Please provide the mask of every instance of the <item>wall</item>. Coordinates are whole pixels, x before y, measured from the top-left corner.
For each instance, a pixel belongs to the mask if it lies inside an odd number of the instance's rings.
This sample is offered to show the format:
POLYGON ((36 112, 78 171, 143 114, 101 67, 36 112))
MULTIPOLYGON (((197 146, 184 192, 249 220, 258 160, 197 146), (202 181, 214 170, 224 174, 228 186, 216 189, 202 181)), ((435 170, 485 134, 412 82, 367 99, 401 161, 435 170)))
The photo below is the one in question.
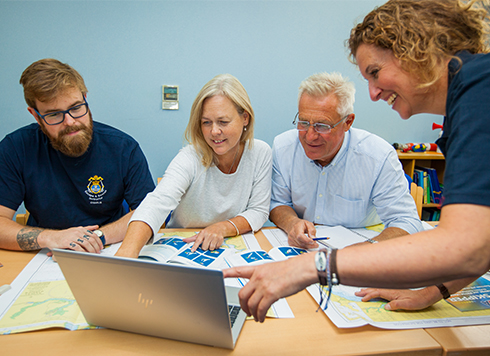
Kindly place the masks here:
POLYGON ((41 58, 52 57, 70 64, 82 74, 89 90, 88 100, 95 120, 110 124, 130 134, 139 141, 148 159, 153 177, 161 176, 168 164, 181 147, 192 101, 199 90, 206 82, 219 73, 231 73, 241 81, 249 93, 257 117, 256 136, 272 145, 274 136, 293 127, 291 123, 297 111, 297 88, 301 80, 314 73, 322 71, 340 71, 356 83, 355 127, 366 129, 377 134, 390 142, 434 142, 439 131, 431 131, 432 122, 442 123, 441 116, 419 115, 405 122, 384 102, 370 102, 367 86, 354 65, 348 61, 344 43, 355 23, 382 1, 325 0, 321 1, 0 1, 0 139, 10 132, 34 121, 27 110, 19 80, 22 71, 31 63, 41 58), (177 112, 161 110, 161 87, 164 83, 180 85, 180 108, 177 112))

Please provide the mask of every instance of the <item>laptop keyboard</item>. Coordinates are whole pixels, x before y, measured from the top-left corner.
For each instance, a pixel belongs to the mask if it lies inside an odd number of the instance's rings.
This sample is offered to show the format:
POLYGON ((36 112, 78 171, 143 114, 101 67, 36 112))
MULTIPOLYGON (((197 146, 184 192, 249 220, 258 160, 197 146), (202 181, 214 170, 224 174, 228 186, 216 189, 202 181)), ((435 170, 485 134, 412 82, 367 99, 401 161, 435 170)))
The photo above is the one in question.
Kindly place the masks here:
POLYGON ((240 306, 232 305, 228 305, 229 309, 229 312, 231 324, 232 328, 237 317, 240 310, 241 310, 240 306))

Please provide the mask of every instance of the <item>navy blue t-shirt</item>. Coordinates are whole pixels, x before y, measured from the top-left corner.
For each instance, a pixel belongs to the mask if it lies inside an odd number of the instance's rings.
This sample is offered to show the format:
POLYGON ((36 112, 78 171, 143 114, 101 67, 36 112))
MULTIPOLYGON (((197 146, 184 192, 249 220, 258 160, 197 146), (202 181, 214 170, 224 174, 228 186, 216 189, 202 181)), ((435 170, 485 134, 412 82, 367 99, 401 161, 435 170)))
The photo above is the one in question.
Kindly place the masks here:
POLYGON ((446 159, 446 167, 444 177, 444 190, 443 205, 452 204, 473 204, 490 206, 490 161, 489 157, 490 147, 490 54, 479 54, 473 55, 467 52, 462 52, 457 55, 464 62, 462 67, 458 72, 459 64, 456 60, 452 60, 449 65, 449 82, 446 106, 446 114, 443 127, 443 135, 437 142, 446 159))
POLYGON ((123 200, 127 202, 132 209, 136 208, 144 198, 155 186, 151 177, 146 159, 139 145, 133 138, 119 130, 101 123, 94 122, 93 139, 86 153, 77 158, 69 157, 52 148, 48 138, 40 129, 37 123, 23 127, 6 136, 0 143, 0 204, 16 211, 22 202, 30 213, 29 225, 57 229, 97 224, 101 226, 117 220, 124 215, 123 200))

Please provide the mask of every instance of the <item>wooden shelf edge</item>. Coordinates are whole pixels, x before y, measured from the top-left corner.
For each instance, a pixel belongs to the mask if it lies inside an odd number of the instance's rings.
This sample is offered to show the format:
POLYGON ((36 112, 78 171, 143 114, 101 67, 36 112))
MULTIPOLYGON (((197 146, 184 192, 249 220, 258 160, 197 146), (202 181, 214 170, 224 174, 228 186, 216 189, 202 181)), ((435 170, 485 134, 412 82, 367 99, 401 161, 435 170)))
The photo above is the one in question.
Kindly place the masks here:
POLYGON ((422 208, 440 208, 440 204, 434 203, 431 203, 427 204, 422 204, 422 208))
POLYGON ((398 150, 397 149, 397 154, 400 160, 401 159, 423 160, 444 160, 445 158, 443 154, 441 153, 431 151, 429 152, 402 152, 398 150))

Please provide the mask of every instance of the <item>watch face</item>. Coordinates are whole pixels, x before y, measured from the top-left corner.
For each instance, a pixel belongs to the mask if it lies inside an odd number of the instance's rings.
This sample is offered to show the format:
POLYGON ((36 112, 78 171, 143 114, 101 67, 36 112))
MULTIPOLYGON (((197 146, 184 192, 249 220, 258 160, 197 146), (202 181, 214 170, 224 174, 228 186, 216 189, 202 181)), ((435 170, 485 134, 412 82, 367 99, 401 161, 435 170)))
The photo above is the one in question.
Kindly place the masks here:
POLYGON ((94 230, 93 233, 94 233, 100 238, 102 235, 103 237, 103 232, 99 230, 94 230))
POLYGON ((326 267, 326 257, 324 252, 322 251, 320 252, 318 252, 315 257, 315 261, 316 267, 318 271, 325 271, 326 267))

